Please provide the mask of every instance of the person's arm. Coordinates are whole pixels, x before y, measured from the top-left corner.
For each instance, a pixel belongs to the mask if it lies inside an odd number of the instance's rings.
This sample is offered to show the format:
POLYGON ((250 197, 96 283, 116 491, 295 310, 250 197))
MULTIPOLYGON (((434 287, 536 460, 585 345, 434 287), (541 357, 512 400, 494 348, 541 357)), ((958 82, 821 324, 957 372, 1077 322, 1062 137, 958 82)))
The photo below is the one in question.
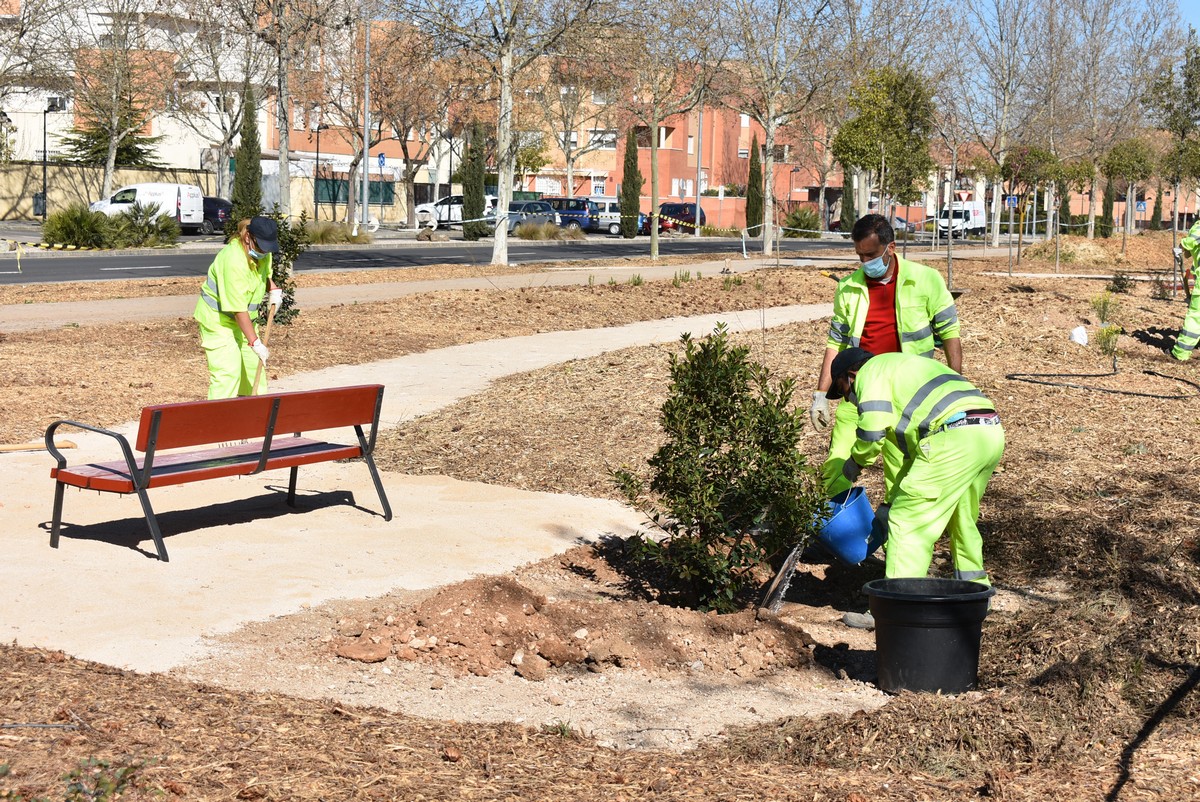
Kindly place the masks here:
POLYGON ((946 357, 948 366, 957 373, 962 374, 962 354, 961 339, 957 337, 944 339, 943 347, 946 357))
POLYGON ((245 337, 247 344, 252 345, 258 338, 254 328, 253 322, 248 312, 244 311, 241 311, 232 313, 235 321, 245 337))
POLYGON ((818 392, 827 392, 830 388, 832 383, 831 374, 831 365, 834 358, 838 353, 837 349, 827 347, 820 370, 817 388, 818 392))

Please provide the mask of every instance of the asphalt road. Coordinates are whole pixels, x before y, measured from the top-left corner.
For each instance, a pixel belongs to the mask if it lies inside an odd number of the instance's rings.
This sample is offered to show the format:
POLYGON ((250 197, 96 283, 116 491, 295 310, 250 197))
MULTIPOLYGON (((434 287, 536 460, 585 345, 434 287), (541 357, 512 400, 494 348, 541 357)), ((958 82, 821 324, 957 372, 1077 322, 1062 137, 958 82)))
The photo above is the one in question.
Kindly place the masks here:
MULTIPOLYGON (((189 237, 187 249, 168 251, 38 255, 22 259, 18 272, 16 258, 10 255, 0 260, 0 283, 10 284, 192 276, 203 276, 221 244, 214 236, 209 249, 201 238, 189 237)), ((489 264, 492 242, 419 243, 414 241, 388 240, 371 247, 321 248, 308 251, 297 262, 296 271, 408 268, 434 264, 489 264)), ((649 255, 649 238, 641 237, 631 241, 618 238, 593 238, 585 242, 537 243, 509 240, 509 262, 514 265, 545 261, 578 260, 609 260, 649 255)), ((660 242, 660 255, 723 254, 740 257, 743 248, 741 240, 712 238, 663 238, 660 242)), ((784 254, 798 256, 813 250, 845 249, 851 256, 852 243, 841 239, 809 240, 783 239, 781 249, 784 254)))

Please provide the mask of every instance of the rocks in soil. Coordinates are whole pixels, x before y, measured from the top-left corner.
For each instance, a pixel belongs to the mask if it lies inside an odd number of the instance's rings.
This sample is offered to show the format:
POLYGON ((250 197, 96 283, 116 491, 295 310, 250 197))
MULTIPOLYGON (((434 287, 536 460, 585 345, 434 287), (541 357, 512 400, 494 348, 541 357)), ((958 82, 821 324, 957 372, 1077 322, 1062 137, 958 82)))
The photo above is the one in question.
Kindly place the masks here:
POLYGON ((543 681, 550 672, 590 671, 599 673, 609 669, 633 669, 663 674, 681 670, 728 672, 741 677, 812 666, 811 637, 795 624, 778 617, 757 620, 753 609, 723 616, 664 605, 626 594, 617 573, 589 546, 580 546, 563 555, 529 567, 525 582, 555 589, 549 598, 514 576, 479 577, 443 588, 411 608, 375 610, 378 620, 337 620, 331 641, 340 657, 367 662, 385 660, 392 642, 397 660, 435 665, 457 676, 488 676, 498 671, 514 672, 531 681, 543 681))

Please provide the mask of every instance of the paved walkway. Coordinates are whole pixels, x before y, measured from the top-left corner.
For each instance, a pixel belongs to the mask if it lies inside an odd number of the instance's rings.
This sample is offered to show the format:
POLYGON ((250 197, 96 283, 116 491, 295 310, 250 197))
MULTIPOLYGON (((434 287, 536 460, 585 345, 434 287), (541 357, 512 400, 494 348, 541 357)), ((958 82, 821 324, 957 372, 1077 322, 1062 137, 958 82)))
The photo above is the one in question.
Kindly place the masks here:
MULTIPOLYGON (((432 588, 483 573, 500 573, 607 534, 628 535, 641 525, 640 516, 619 503, 583 497, 529 492, 432 476, 382 475, 396 518, 384 523, 366 468, 358 463, 306 466, 300 473, 299 512, 285 506, 286 471, 158 489, 151 494, 171 555, 171 563, 156 562, 136 497, 68 491, 61 548, 50 549, 47 530, 53 492, 50 456, 39 451, 0 454, 5 487, 0 503, 0 532, 5 556, 0 568, 0 640, 66 651, 76 656, 143 671, 161 671, 198 659, 213 647, 207 637, 338 598, 369 598, 395 590, 432 588)), ((273 390, 293 390, 370 381, 387 386, 382 420, 387 427, 432 412, 484 388, 497 377, 630 346, 676 340, 682 332, 707 333, 720 320, 734 331, 750 331, 829 315, 832 308, 824 304, 651 321, 610 328, 544 334, 465 345, 363 365, 335 368, 275 380, 273 390)), ((62 430, 79 448, 65 451, 72 463, 117 458, 114 440, 82 431, 62 430)), ((145 304, 164 311, 177 300, 145 299, 145 304)), ((137 427, 132 423, 118 428, 128 434, 137 427)))

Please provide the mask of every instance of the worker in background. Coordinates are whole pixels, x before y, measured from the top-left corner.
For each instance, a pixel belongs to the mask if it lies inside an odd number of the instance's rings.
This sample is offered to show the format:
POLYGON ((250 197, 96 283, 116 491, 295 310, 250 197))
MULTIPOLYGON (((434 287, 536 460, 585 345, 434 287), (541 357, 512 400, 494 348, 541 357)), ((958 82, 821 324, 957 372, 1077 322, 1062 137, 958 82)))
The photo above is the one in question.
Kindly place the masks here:
POLYGON ((277 308, 282 303, 282 290, 272 282, 272 255, 279 251, 278 227, 275 221, 267 217, 257 216, 239 223, 238 236, 219 251, 209 269, 193 314, 199 326, 202 346, 206 354, 209 371, 208 399, 215 399, 251 395, 254 391, 254 381, 259 364, 265 365, 270 352, 259 337, 255 325, 260 303, 264 300, 277 308))
POLYGON ((1200 271, 1200 219, 1190 229, 1187 236, 1181 241, 1176 255, 1185 258, 1183 281, 1185 293, 1189 298, 1189 305, 1180 331, 1171 353, 1174 358, 1181 361, 1189 359, 1200 340, 1200 292, 1192 293, 1195 277, 1200 271))
MULTIPOLYGON (((830 367, 836 355, 849 347, 859 347, 877 354, 900 352, 933 358, 939 340, 951 370, 961 374, 962 358, 959 321, 955 303, 941 275, 930 267, 900 258, 896 252, 894 230, 886 218, 878 214, 869 214, 856 221, 851 236, 862 267, 838 282, 827 343, 809 417, 815 429, 825 430, 833 423, 829 453, 822 469, 825 490, 831 497, 849 488, 852 483, 842 472, 855 440, 855 428, 858 412, 851 404, 841 404, 831 417, 827 392, 831 386, 830 367)), ((881 516, 886 519, 886 506, 902 460, 900 452, 885 444, 883 455, 885 502, 881 516)))
MULTIPOLYGON (((851 481, 889 445, 901 455, 902 461, 892 492, 886 548, 886 578, 925 577, 930 569, 934 545, 945 530, 949 535, 955 578, 991 585, 983 565, 982 540, 977 526, 980 500, 1004 450, 1005 437, 995 405, 961 375, 937 361, 906 353, 875 354, 853 346, 839 353, 831 364, 830 399, 846 398, 844 406, 855 410, 857 434, 843 473, 851 481)), ((851 627, 874 628, 874 621, 870 614, 847 613, 842 620, 851 627)))

